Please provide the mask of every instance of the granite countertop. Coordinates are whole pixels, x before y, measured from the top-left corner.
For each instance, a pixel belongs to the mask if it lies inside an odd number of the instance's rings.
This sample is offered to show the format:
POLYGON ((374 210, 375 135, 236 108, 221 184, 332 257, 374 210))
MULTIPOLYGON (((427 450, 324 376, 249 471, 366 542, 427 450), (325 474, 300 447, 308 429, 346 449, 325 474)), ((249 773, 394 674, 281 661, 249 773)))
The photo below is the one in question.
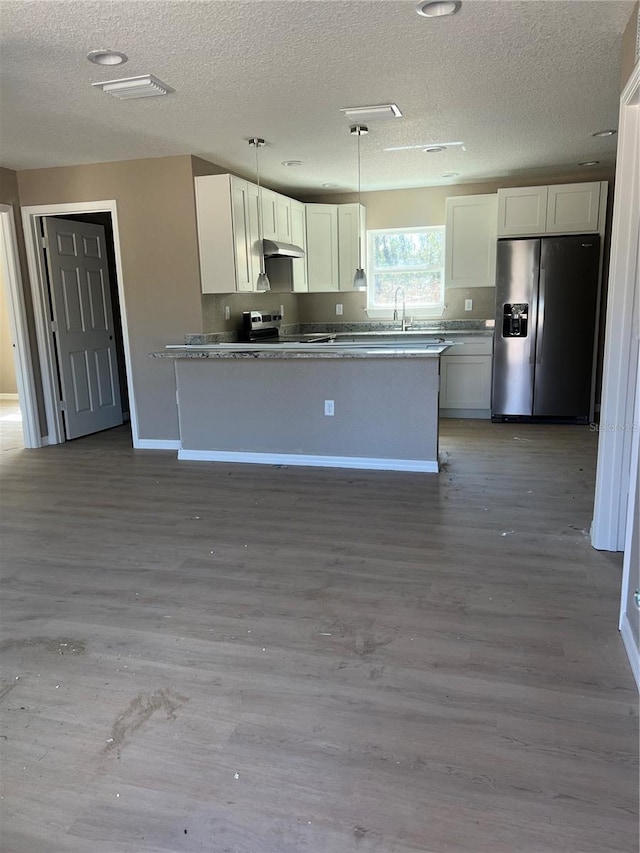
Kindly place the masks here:
MULTIPOLYGON (((493 320, 458 320, 454 321, 415 321, 409 330, 402 332, 397 322, 338 323, 334 322, 312 323, 283 323, 280 328, 280 337, 283 342, 309 340, 325 335, 352 337, 358 336, 377 337, 401 335, 406 338, 427 336, 437 339, 464 336, 479 336, 490 337, 494 335, 493 320)), ((235 331, 223 331, 219 332, 186 334, 184 344, 196 346, 237 342, 239 334, 235 331)))
MULTIPOLYGON (((344 332, 337 332, 327 333, 332 335, 338 340, 342 337, 406 337, 430 337, 440 340, 454 336, 458 337, 463 336, 493 336, 494 329, 479 329, 475 330, 449 329, 438 330, 426 329, 412 329, 403 331, 399 330, 356 331, 344 332)), ((317 337, 318 333, 306 335, 306 337, 317 337)), ((305 337, 305 336, 299 334, 298 338, 305 337)))
POLYGON ((431 344, 407 346, 380 346, 361 344, 342 347, 338 344, 285 344, 264 345, 244 344, 221 344, 178 346, 170 345, 163 351, 150 353, 150 357, 159 358, 184 359, 230 359, 247 358, 270 359, 277 358, 296 359, 367 358, 436 358, 448 349, 449 344, 431 344))

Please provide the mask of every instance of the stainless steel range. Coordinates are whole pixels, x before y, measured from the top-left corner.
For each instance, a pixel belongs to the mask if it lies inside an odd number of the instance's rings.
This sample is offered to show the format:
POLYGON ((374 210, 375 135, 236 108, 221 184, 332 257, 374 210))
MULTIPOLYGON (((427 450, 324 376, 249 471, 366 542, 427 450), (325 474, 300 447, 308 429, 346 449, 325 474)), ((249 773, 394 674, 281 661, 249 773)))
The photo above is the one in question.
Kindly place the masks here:
POLYGON ((333 340, 333 335, 313 335, 281 336, 280 331, 282 315, 278 313, 268 313, 256 311, 247 311, 242 314, 243 322, 239 337, 242 342, 259 343, 263 344, 272 343, 321 343, 333 340))

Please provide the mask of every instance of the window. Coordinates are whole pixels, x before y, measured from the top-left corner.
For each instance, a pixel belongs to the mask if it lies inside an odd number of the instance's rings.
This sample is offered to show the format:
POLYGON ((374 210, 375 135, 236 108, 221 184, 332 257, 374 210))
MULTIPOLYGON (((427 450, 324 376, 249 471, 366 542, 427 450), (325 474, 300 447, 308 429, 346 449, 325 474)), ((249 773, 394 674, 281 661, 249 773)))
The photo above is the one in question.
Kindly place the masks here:
MULTIPOLYGON (((441 316, 444 309, 444 227, 423 227, 416 228, 368 230, 368 267, 367 310, 370 316, 386 317, 393 311, 397 287, 402 288, 407 316, 441 316)), ((397 304, 399 310, 402 303, 402 294, 398 293, 397 304)))

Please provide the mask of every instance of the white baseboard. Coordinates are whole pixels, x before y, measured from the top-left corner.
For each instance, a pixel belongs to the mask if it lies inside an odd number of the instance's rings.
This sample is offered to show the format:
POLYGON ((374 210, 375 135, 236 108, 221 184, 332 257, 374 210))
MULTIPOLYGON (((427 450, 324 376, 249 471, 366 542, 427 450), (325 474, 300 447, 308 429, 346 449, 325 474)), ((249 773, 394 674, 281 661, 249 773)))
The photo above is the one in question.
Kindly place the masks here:
POLYGON ((381 470, 432 473, 438 473, 438 463, 434 461, 404 459, 309 455, 277 453, 236 452, 209 450, 198 450, 178 449, 178 460, 222 462, 294 466, 331 467, 350 469, 381 470))
POLYGON ((19 395, 16 393, 0 393, 0 400, 16 400, 16 402, 19 398, 19 395))
POLYGON ((623 615, 620 627, 620 633, 639 692, 640 690, 640 653, 636 643, 632 628, 626 615, 627 614, 623 615))
POLYGON ((157 450, 179 450, 180 446, 180 440, 168 440, 146 439, 142 439, 138 438, 134 443, 134 449, 157 450))

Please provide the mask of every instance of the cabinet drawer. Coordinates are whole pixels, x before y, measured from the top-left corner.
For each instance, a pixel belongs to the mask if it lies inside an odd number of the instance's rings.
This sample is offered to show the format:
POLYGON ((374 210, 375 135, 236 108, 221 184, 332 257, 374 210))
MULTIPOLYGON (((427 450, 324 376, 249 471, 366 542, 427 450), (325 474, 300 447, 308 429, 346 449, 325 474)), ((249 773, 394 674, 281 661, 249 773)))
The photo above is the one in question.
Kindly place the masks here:
POLYGON ((477 355, 491 355, 493 351, 493 336, 488 336, 465 338, 461 338, 452 335, 449 339, 455 341, 455 346, 448 350, 443 357, 451 357, 477 355))

